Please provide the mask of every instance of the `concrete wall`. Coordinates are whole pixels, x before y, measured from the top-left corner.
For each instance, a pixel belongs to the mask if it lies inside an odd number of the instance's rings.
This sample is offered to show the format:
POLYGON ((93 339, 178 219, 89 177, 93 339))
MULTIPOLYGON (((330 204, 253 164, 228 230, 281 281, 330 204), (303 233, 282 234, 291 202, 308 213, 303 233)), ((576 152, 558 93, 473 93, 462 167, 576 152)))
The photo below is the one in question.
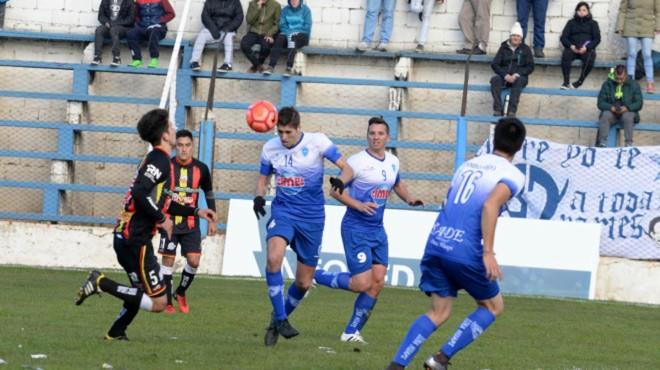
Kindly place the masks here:
MULTIPOLYGON (((103 227, 76 226, 0 221, 0 265, 15 265, 69 268, 119 269, 112 246, 112 229, 103 227)), ((660 304, 660 292, 656 288, 660 275, 660 262, 634 261, 616 258, 601 258, 598 274, 596 299, 655 304, 660 304)), ((198 271, 203 274, 220 274, 224 247, 224 236, 216 236, 204 239, 202 260, 198 271)), ((184 259, 178 258, 175 266, 178 272, 182 269, 184 259)))
MULTIPOLYGON (((100 0, 12 0, 8 5, 5 26, 9 29, 32 30, 48 32, 81 33, 92 33, 97 24, 96 17, 100 0)), ((353 47, 357 43, 363 31, 366 0, 306 0, 312 10, 314 22, 311 44, 317 46, 340 47, 353 47)), ((439 51, 453 51, 463 43, 463 36, 458 25, 458 13, 464 0, 446 0, 444 4, 435 6, 430 28, 427 49, 439 51)), ((599 22, 602 33, 602 43, 598 50, 602 54, 619 55, 623 53, 623 41, 619 35, 613 33, 620 0, 595 0, 590 2, 595 19, 599 22)), ((393 36, 390 44, 397 49, 410 49, 414 47, 420 24, 417 14, 410 12, 407 0, 397 0, 393 36)), ((550 55, 559 55, 559 37, 567 20, 573 16, 576 0, 550 0, 547 14, 546 29, 546 43, 550 55)), ((493 0, 491 7, 491 28, 489 50, 493 53, 501 41, 505 39, 516 17, 515 0, 493 0)), ((189 17, 185 38, 193 39, 201 26, 200 15, 204 0, 193 0, 189 17)), ((184 0, 170 0, 180 16, 183 11, 184 0)), ((171 31, 177 29, 180 17, 174 19, 170 24, 171 31)), ((241 0, 245 10, 249 0, 241 0)), ((244 24, 239 31, 239 35, 245 32, 244 24)), ((660 41, 656 41, 656 49, 660 41)))

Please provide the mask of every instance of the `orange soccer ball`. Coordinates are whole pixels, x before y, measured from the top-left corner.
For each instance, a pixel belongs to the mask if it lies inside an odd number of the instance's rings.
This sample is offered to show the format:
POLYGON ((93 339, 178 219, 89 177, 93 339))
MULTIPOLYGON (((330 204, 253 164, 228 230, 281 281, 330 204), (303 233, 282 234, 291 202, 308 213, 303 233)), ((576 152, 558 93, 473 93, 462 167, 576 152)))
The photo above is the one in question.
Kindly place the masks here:
POLYGON ((257 132, 266 132, 272 130, 277 123, 278 117, 278 112, 276 107, 269 101, 261 100, 263 101, 258 101, 249 106, 246 112, 246 122, 250 128, 257 132))

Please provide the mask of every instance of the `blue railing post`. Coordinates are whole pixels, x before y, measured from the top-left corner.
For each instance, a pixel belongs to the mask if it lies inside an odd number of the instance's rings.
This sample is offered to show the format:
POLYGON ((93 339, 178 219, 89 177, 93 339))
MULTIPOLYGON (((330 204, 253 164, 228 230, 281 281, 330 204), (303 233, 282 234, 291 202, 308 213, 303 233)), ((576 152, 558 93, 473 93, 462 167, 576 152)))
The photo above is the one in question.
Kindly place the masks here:
POLYGON ((193 83, 189 64, 192 54, 192 46, 188 43, 182 43, 183 51, 183 60, 181 68, 177 69, 176 82, 177 82, 176 89, 177 108, 175 114, 175 122, 177 129, 181 129, 185 128, 186 110, 186 106, 192 101, 193 83))
POLYGON ((395 113, 398 111, 388 111, 383 114, 383 118, 388 124, 390 128, 390 142, 394 143, 398 142, 399 138, 398 139, 398 134, 400 123, 398 115, 395 113))
POLYGON ((88 94, 88 90, 90 79, 89 73, 88 69, 86 65, 81 64, 74 66, 73 71, 73 81, 72 92, 73 94, 81 97, 80 101, 85 101, 88 94))
POLYGON ((619 125, 612 125, 610 128, 608 133, 607 144, 608 147, 615 147, 617 146, 616 141, 617 143, 617 134, 619 129, 619 125))
POLYGON ((459 116, 456 123, 456 149, 455 156, 454 173, 459 167, 465 160, 467 149, 467 119, 463 116, 459 116))
POLYGON ((60 193, 58 188, 52 186, 44 187, 43 194, 43 214, 51 216, 58 216, 60 212, 60 193))
POLYGON ((60 160, 69 160, 73 157, 74 132, 72 127, 63 127, 58 129, 58 148, 57 152, 60 160))
MULTIPOLYGON (((206 164, 210 171, 213 177, 214 146, 215 132, 215 121, 201 121, 200 126, 199 140, 198 159, 202 162, 206 164)), ((208 225, 207 221, 203 220, 200 220, 200 231, 202 236, 207 235, 208 225)), ((206 197, 199 193, 198 204, 199 208, 207 208, 208 206, 206 201, 206 197)))
POLYGON ((291 106, 295 106, 297 99, 297 90, 296 92, 297 84, 296 77, 291 77, 282 79, 280 87, 280 107, 291 106))

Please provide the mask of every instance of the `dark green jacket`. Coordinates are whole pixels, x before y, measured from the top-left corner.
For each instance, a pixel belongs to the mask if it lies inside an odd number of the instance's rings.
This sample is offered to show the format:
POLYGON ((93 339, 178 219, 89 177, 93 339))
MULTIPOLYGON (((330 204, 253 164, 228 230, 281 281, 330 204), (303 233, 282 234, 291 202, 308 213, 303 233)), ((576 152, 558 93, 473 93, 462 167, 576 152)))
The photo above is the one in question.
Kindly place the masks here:
POLYGON ((263 36, 273 37, 278 33, 281 9, 281 5, 275 0, 267 0, 263 8, 260 9, 257 3, 257 0, 253 0, 249 2, 246 18, 246 22, 248 26, 248 32, 253 32, 263 36))
MULTIPOLYGON (((634 122, 638 123, 640 120, 639 112, 642 108, 643 104, 643 100, 640 87, 636 81, 630 80, 626 80, 623 86, 623 93, 622 104, 631 112, 635 112, 635 118, 634 122)), ((614 80, 609 79, 604 82, 599 93, 597 104, 599 110, 604 111, 609 111, 616 101, 615 96, 615 92, 617 84, 614 80)))

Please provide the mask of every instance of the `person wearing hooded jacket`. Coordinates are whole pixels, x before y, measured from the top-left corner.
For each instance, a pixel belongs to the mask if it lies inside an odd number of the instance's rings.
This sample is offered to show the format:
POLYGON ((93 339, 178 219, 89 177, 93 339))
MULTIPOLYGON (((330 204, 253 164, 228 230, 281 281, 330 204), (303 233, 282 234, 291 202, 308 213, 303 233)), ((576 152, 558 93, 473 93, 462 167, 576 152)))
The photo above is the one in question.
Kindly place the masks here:
POLYGON ((98 16, 98 20, 101 25, 96 28, 95 33, 94 58, 91 64, 96 65, 101 63, 102 48, 105 38, 110 37, 112 41, 112 52, 113 58, 111 66, 117 66, 121 64, 120 53, 120 40, 126 36, 129 29, 133 27, 135 20, 135 4, 133 0, 102 0, 99 7, 98 16))
POLYGON ((190 68, 196 71, 201 69, 200 61, 205 45, 210 42, 218 42, 222 40, 224 45, 224 63, 218 68, 218 72, 225 73, 232 70, 233 52, 233 39, 243 20, 243 12, 240 0, 206 0, 201 15, 203 26, 195 41, 190 63, 190 68))
POLYGON ((312 26, 312 17, 311 10, 304 4, 304 0, 288 0, 288 5, 282 9, 280 16, 279 27, 280 32, 274 43, 269 65, 263 68, 263 73, 267 75, 273 73, 274 69, 281 54, 286 50, 288 50, 286 69, 285 75, 291 74, 295 57, 298 49, 308 45, 312 26))
POLYGON ((139 67, 143 65, 139 42, 145 39, 148 43, 151 60, 147 67, 154 68, 158 67, 159 47, 159 42, 164 39, 167 33, 167 23, 171 21, 175 16, 175 12, 169 0, 136 0, 136 16, 135 27, 128 31, 127 36, 128 45, 131 50, 133 62, 128 66, 133 67, 139 67))
POLYGON ((588 3, 583 1, 576 4, 575 13, 573 19, 569 20, 563 30, 560 40, 565 49, 562 54, 561 65, 564 80, 561 89, 574 89, 580 87, 593 68, 596 57, 596 48, 599 44, 601 40, 599 25, 592 17, 588 3), (579 58, 582 62, 581 72, 579 78, 574 82, 570 84, 570 72, 572 61, 579 58))
POLYGON ((503 42, 493 60, 491 66, 496 75, 492 77, 490 81, 493 102, 494 116, 503 116, 503 106, 501 96, 502 89, 508 86, 511 90, 507 116, 515 116, 517 109, 520 95, 523 88, 527 85, 528 77, 534 70, 534 59, 531 49, 522 42, 523 29, 517 21, 511 29, 509 40, 503 42))
POLYGON ((596 146, 601 147, 606 147, 610 126, 619 123, 623 124, 624 132, 625 146, 632 146, 633 142, 633 126, 640 121, 639 111, 643 108, 643 99, 640 86, 636 81, 628 77, 626 67, 621 64, 614 67, 608 75, 608 79, 604 82, 599 93, 597 101, 597 107, 601 112, 599 118, 599 126, 596 146))

